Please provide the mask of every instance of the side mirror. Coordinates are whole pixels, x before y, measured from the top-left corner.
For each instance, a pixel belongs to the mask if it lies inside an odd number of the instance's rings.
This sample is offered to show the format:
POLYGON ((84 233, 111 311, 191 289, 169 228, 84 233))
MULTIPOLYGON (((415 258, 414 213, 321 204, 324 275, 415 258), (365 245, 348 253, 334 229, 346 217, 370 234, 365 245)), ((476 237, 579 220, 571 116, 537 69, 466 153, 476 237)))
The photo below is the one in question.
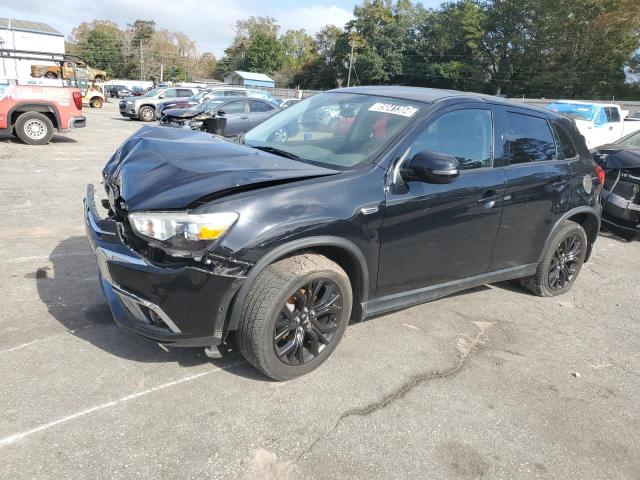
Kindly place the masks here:
POLYGON ((459 175, 459 165, 458 160, 451 156, 427 150, 423 150, 414 155, 407 166, 403 170, 402 174, 404 178, 414 180, 431 183, 445 184, 453 182, 459 175))
POLYGON ((227 115, 226 111, 222 110, 218 110, 217 112, 217 116, 225 116, 227 115))

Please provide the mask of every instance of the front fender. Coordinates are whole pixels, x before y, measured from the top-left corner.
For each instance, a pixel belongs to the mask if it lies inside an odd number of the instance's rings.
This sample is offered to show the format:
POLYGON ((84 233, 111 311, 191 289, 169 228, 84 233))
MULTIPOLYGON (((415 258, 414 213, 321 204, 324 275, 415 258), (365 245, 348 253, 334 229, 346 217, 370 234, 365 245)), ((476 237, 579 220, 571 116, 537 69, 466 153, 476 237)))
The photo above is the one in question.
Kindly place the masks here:
POLYGON ((328 247, 336 247, 346 252, 358 268, 360 280, 357 294, 362 304, 368 300, 369 284, 369 274, 365 256, 355 243, 343 238, 331 236, 314 236, 295 240, 277 247, 266 254, 251 268, 243 284, 236 294, 230 306, 225 332, 237 329, 240 322, 242 307, 255 280, 262 271, 272 263, 292 253, 315 248, 328 247))

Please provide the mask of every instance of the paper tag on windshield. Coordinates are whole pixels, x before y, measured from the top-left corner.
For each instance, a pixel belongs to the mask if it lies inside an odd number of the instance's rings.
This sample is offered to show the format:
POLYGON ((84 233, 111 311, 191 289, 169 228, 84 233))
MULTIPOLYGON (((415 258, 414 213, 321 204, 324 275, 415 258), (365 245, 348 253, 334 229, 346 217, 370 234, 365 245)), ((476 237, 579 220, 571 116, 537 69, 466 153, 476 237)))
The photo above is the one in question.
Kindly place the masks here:
POLYGON ((412 106, 400 105, 385 103, 375 103, 367 110, 378 112, 404 116, 405 117, 410 117, 414 115, 418 109, 412 106))

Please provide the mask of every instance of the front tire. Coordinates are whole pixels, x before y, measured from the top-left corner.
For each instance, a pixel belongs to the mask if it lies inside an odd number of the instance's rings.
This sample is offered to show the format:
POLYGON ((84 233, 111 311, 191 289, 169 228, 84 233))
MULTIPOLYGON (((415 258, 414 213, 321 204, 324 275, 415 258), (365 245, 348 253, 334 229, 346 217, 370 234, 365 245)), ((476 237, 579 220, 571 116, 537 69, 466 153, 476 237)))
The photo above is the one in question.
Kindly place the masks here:
POLYGON ((310 372, 326 360, 337 346, 349 321, 353 299, 351 286, 347 275, 339 265, 323 256, 309 253, 294 256, 275 262, 260 273, 255 280, 243 305, 241 322, 236 333, 238 348, 247 361, 267 376, 276 380, 288 380, 310 372))
POLYGON ((140 109, 139 114, 139 119, 145 122, 150 122, 154 120, 155 116, 155 111, 152 107, 146 106, 144 106, 140 109))
POLYGON ((44 114, 37 112, 27 112, 20 115, 16 121, 15 130, 16 136, 23 142, 30 145, 43 145, 48 143, 51 139, 54 133, 54 128, 50 119, 44 114))
POLYGON ((577 277, 584 262, 588 246, 588 241, 586 233, 582 226, 572 221, 566 221, 553 235, 538 267, 535 275, 520 280, 522 286, 539 296, 546 297, 561 295, 569 290, 577 277))

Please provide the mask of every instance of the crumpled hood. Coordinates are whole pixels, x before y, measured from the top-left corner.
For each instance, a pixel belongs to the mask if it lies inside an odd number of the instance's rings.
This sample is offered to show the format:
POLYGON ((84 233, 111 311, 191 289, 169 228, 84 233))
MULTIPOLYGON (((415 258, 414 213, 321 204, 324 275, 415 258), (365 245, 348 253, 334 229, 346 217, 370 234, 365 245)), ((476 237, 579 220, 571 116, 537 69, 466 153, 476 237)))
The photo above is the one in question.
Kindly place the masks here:
POLYGON ((194 116, 199 112, 192 108, 171 108, 163 110, 163 116, 168 116, 176 118, 189 118, 194 116))
POLYGON ((183 209, 198 199, 218 193, 264 183, 268 184, 335 174, 339 172, 260 151, 247 146, 233 143, 203 132, 161 127, 145 126, 125 141, 108 162, 103 171, 103 176, 114 197, 123 199, 129 211, 146 210, 168 210, 183 209))

